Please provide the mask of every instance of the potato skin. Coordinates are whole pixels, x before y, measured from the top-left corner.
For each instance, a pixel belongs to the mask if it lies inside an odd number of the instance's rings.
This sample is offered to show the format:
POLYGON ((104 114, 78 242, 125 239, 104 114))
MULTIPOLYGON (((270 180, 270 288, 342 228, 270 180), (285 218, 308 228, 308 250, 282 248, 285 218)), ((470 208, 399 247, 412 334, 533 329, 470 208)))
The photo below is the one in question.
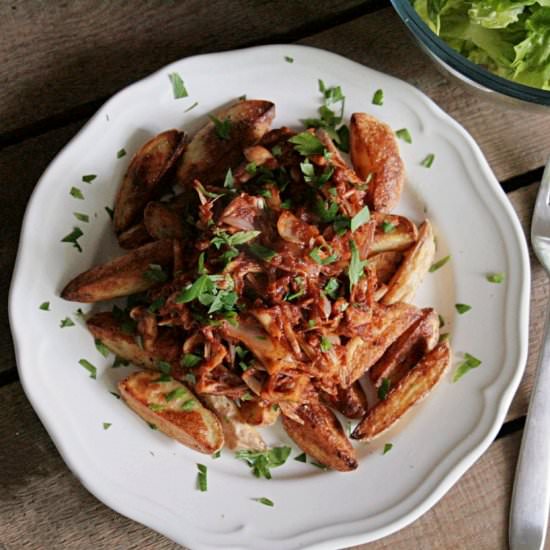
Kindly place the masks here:
POLYGON ((451 357, 450 344, 446 341, 439 344, 430 352, 399 381, 395 387, 390 389, 386 399, 380 401, 373 407, 369 411, 356 427, 352 434, 351 438, 363 441, 369 441, 382 434, 390 428, 417 403, 424 399, 440 380, 450 363, 451 357))
POLYGON ((120 394, 123 399, 133 411, 146 421, 153 424, 162 432, 186 446, 202 453, 211 454, 219 450, 225 444, 221 426, 216 416, 202 405, 193 393, 183 384, 173 379, 169 382, 158 382, 159 374, 143 371, 132 374, 118 384, 120 394), (175 390, 181 392, 182 396, 171 400, 166 399, 166 395, 175 390), (192 408, 188 410, 181 409, 184 403, 191 403, 192 408), (154 411, 151 406, 159 408, 154 411))
POLYGON ((168 239, 147 244, 107 263, 93 268, 80 274, 68 283, 61 293, 61 297, 67 300, 88 303, 92 303, 129 295, 143 291, 153 286, 155 282, 145 277, 144 273, 148 270, 150 264, 157 264, 165 267, 170 266, 173 258, 173 242, 168 239))
POLYGON ((228 139, 221 139, 217 133, 214 123, 210 121, 195 134, 182 157, 177 168, 177 180, 183 187, 190 185, 194 179, 198 179, 204 184, 210 184, 223 179, 229 167, 235 167, 243 156, 243 149, 258 142, 269 129, 275 114, 275 107, 272 102, 261 100, 245 100, 237 103, 217 113, 216 117, 221 121, 229 120, 231 124, 228 139))
POLYGON ((355 113, 351 115, 350 130, 350 154, 353 167, 363 181, 370 177, 367 193, 367 201, 371 209, 382 212, 390 212, 398 203, 405 182, 405 171, 403 162, 400 156, 398 144, 393 131, 389 126, 376 118, 365 113, 355 113))
POLYGON ((367 397, 359 382, 357 381, 347 388, 343 388, 339 387, 336 395, 332 395, 325 392, 321 394, 324 401, 342 414, 347 418, 354 419, 362 418, 368 410, 368 406, 367 397))
POLYGON ((298 445, 306 453, 320 463, 334 470, 345 472, 356 469, 358 465, 355 451, 346 436, 342 427, 333 412, 327 407, 319 402, 311 402, 297 406, 294 412, 303 422, 302 424, 284 415, 284 410, 282 417, 283 425, 287 433, 298 445))

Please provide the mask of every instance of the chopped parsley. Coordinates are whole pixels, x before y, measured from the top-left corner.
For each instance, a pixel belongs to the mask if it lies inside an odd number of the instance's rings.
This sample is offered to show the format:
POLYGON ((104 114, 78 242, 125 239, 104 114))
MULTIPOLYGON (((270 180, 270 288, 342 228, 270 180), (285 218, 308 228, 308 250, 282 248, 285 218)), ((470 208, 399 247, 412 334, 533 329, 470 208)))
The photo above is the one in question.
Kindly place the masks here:
POLYGON ((175 72, 168 75, 172 85, 172 89, 174 97, 174 99, 184 98, 188 96, 188 93, 183 81, 178 73, 175 72))
POLYGON ((148 406, 149 409, 155 412, 162 412, 165 408, 165 406, 157 403, 150 403, 148 406))
POLYGON ((307 463, 307 457, 306 453, 301 453, 301 454, 294 457, 294 460, 299 462, 306 463, 307 463))
POLYGON ((198 102, 194 102, 193 104, 184 110, 184 113, 186 113, 190 111, 199 105, 199 103, 198 102))
POLYGON ((505 274, 503 273, 494 273, 490 274, 486 274, 486 280, 489 282, 498 284, 502 283, 505 279, 505 274))
POLYGON ((396 226, 392 223, 385 220, 382 223, 382 229, 384 233, 389 233, 395 230, 396 226))
POLYGON ((77 220, 87 223, 89 222, 89 216, 86 214, 77 212, 73 212, 73 214, 77 220))
POLYGON ((110 428, 112 424, 108 422, 103 422, 103 429, 106 430, 110 428))
POLYGON ((184 354, 180 362, 180 363, 183 367, 190 368, 197 366, 202 360, 202 357, 199 356, 191 353, 187 353, 185 354, 184 354))
POLYGON ((356 285, 364 274, 364 267, 367 263, 367 260, 361 260, 357 247, 354 241, 351 238, 350 242, 351 256, 351 260, 348 269, 349 287, 350 293, 352 292, 354 285, 356 285))
POLYGON ((266 451, 244 450, 240 450, 234 455, 238 459, 244 460, 252 470, 253 475, 259 478, 271 479, 272 478, 270 469, 283 465, 286 461, 291 451, 290 447, 283 446, 281 447, 275 447, 266 451))
POLYGON ((436 262, 429 268, 429 272, 432 273, 438 270, 442 267, 451 259, 450 255, 444 257, 436 262))
POLYGON ((315 213, 320 219, 323 222, 329 223, 335 221, 338 214, 339 208, 338 204, 336 202, 330 201, 327 207, 327 202, 317 197, 313 206, 313 209, 315 213))
POLYGON ((111 368, 115 368, 124 367, 129 365, 129 361, 128 361, 121 357, 117 355, 116 355, 112 365, 111 368))
POLYGON ((469 305, 460 303, 458 303, 454 305, 456 310, 459 314, 463 314, 467 312, 473 308, 469 305))
POLYGON ((448 333, 443 333, 439 335, 438 343, 445 342, 443 341, 449 340, 450 336, 450 334, 448 333))
POLYGON ((148 425, 151 430, 158 430, 157 426, 155 424, 147 422, 148 425))
POLYGON ((316 325, 317 324, 315 319, 310 319, 307 324, 308 328, 313 329, 316 325))
POLYGON ((331 348, 332 350, 332 344, 330 340, 326 337, 324 335, 321 339, 320 343, 320 347, 323 352, 328 352, 331 348))
POLYGON ((333 263, 339 259, 338 254, 333 252, 333 248, 328 245, 316 247, 310 251, 309 255, 317 264, 322 265, 327 265, 333 263))
POLYGON ((207 490, 207 468, 205 465, 201 464, 197 464, 198 471, 197 478, 197 484, 198 490, 202 492, 206 492, 207 490))
POLYGON ((231 235, 225 232, 221 232, 219 233, 211 239, 211 243, 215 248, 219 250, 222 245, 227 245, 229 248, 244 244, 252 240, 262 233, 259 231, 252 230, 250 231, 242 231, 235 233, 231 235))
POLYGON ((215 127, 215 132, 220 140, 227 140, 230 138, 230 134, 232 125, 231 121, 229 119, 221 120, 213 115, 209 115, 210 120, 212 121, 215 127))
POLYGON ((49 301, 47 302, 43 302, 39 307, 40 310, 46 311, 50 311, 50 303, 49 301))
POLYGON ((120 395, 115 392, 110 391, 109 393, 115 397, 116 399, 120 399, 120 395))
POLYGON ((372 104, 380 106, 383 105, 384 97, 384 93, 382 89, 379 89, 375 91, 375 92, 372 99, 372 104))
POLYGON ((320 155, 324 154, 325 148, 321 141, 312 133, 305 131, 290 138, 288 141, 294 145, 295 150, 303 156, 320 155))
POLYGON ((391 385, 391 381, 387 378, 383 378, 380 386, 377 393, 380 400, 384 400, 386 399, 390 389, 391 385))
POLYGON ((431 153, 430 153, 421 161, 421 165, 427 168, 430 168, 432 165, 435 159, 435 155, 431 153))
POLYGON ((482 361, 473 356, 468 353, 465 353, 463 362, 459 364, 453 375, 452 381, 456 382, 463 376, 472 369, 479 367, 482 363, 482 361))
POLYGON ((170 374, 171 372, 171 366, 168 362, 160 360, 161 361, 158 361, 156 366, 160 372, 166 374, 170 374))
POLYGON ((404 128, 397 130, 395 133, 398 138, 410 144, 412 143, 412 138, 410 133, 408 129, 404 128))
POLYGON ((123 148, 119 150, 118 149, 116 157, 119 159, 123 157, 127 154, 125 149, 123 148))
POLYGON ((82 200, 84 200, 84 197, 82 191, 78 188, 73 186, 70 190, 70 195, 74 198, 82 200))
POLYGON ((107 213, 111 219, 112 221, 114 217, 114 210, 108 206, 105 206, 105 209, 107 213))
POLYGON ((97 350, 103 357, 107 357, 110 353, 110 351, 106 345, 99 339, 95 338, 95 346, 97 350))
POLYGON ((213 459, 215 459, 220 458, 221 454, 221 450, 219 450, 215 452, 211 457, 213 459))
POLYGON ((61 242, 70 243, 80 252, 82 252, 82 248, 78 241, 78 240, 83 234, 82 230, 78 227, 74 227, 72 232, 67 235, 61 239, 61 242))
POLYGON ((148 312, 151 313, 156 313, 160 308, 164 306, 165 302, 165 298, 161 297, 159 297, 154 300, 148 308, 148 312))
POLYGON ((97 368, 91 363, 88 360, 84 359, 80 359, 78 362, 81 366, 85 368, 90 374, 90 378, 95 379, 96 379, 97 372, 97 368))
POLYGON ((229 168, 226 173, 223 186, 228 189, 234 189, 234 179, 231 168, 229 168))
POLYGON ((369 221, 370 217, 370 211, 368 206, 364 206, 356 215, 351 218, 350 224, 350 228, 353 234, 356 230, 360 227, 369 221))
POLYGON ((287 63, 292 63, 294 62, 294 58, 289 56, 285 56, 284 58, 287 63))
POLYGON ((195 407, 195 403, 196 403, 194 399, 188 399, 188 400, 184 402, 181 406, 181 409, 185 411, 190 411, 194 409, 195 407))
POLYGON ((268 262, 278 254, 273 250, 260 244, 254 243, 249 245, 249 249, 252 254, 260 259, 264 260, 264 261, 268 262))
POLYGON ((391 443, 386 443, 384 446, 383 452, 382 454, 384 455, 388 453, 393 447, 393 444, 391 443))
POLYGON ((439 328, 441 328, 445 326, 445 322, 443 317, 440 315, 438 315, 439 321, 439 328))
POLYGON ((261 497, 251 499, 262 504, 266 506, 272 507, 274 506, 274 502, 269 499, 265 497, 261 497))
POLYGON ((332 299, 335 299, 337 296, 337 291, 339 287, 339 281, 335 278, 330 278, 323 290, 323 291, 326 295, 332 299))
POLYGON ((60 321, 60 328, 63 328, 75 326, 75 324, 70 317, 67 316, 66 318, 60 321))
POLYGON ((165 397, 166 401, 171 401, 188 395, 188 391, 184 388, 183 387, 179 387, 166 394, 165 397))
POLYGON ((163 283, 167 281, 168 275, 164 271, 161 265, 155 264, 149 264, 148 268, 143 274, 144 278, 151 282, 156 283, 163 283))
POLYGON ((87 183, 91 183, 92 181, 96 179, 97 176, 94 174, 91 174, 87 175, 83 175, 82 177, 82 181, 87 183))

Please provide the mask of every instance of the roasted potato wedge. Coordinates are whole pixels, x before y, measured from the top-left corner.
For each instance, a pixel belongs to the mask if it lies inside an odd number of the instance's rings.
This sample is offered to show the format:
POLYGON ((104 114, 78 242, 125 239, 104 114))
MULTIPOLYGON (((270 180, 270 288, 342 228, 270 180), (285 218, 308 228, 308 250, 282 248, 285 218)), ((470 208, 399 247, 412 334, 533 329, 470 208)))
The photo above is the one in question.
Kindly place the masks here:
POLYGON ((356 336, 350 339, 346 346, 346 358, 340 371, 340 384, 346 389, 362 376, 371 366, 375 364, 395 340, 413 323, 420 317, 420 310, 414 306, 403 303, 398 303, 389 307, 379 306, 375 307, 368 330, 364 336, 356 336))
POLYGON ((224 396, 210 395, 204 395, 200 397, 206 405, 215 413, 221 424, 224 435, 226 445, 230 450, 249 449, 261 451, 267 449, 267 445, 257 430, 249 424, 243 421, 242 417, 238 408, 232 400, 224 396))
POLYGON ((255 400, 242 401, 239 410, 244 421, 248 424, 256 426, 269 426, 274 424, 277 420, 280 414, 280 409, 276 406, 262 403, 259 399, 253 399, 255 400))
POLYGON ((375 387, 379 387, 385 377, 389 379, 392 385, 396 384, 400 378, 426 354, 434 348, 438 341, 439 335, 439 319, 437 313, 431 308, 422 309, 420 318, 416 321, 389 347, 382 357, 369 371, 369 376, 375 387))
POLYGON ((108 349, 121 358, 136 365, 155 370, 159 361, 176 362, 181 352, 181 345, 173 332, 169 329, 160 332, 151 350, 147 351, 139 346, 134 335, 125 331, 110 312, 103 312, 93 315, 87 322, 87 326, 94 337, 102 342, 108 349))
POLYGON ((380 435, 391 427, 407 412, 411 409, 413 405, 424 399, 442 377, 451 360, 451 350, 448 342, 441 342, 430 352, 399 381, 395 387, 390 389, 385 400, 379 401, 367 414, 352 433, 352 438, 363 441, 369 441, 380 435))
POLYGON ((433 233, 431 223, 427 220, 420 225, 417 243, 407 251, 401 265, 388 284, 388 290, 381 300, 381 303, 388 305, 398 302, 408 302, 412 300, 417 289, 432 264, 435 252, 435 246, 433 233))
POLYGON ((304 423, 299 423, 283 414, 282 419, 285 430, 301 449, 317 461, 333 470, 342 471, 350 471, 356 469, 358 465, 355 451, 345 434, 343 429, 333 412, 320 402, 302 404, 296 408, 295 413, 304 423))
POLYGON ((357 381, 348 388, 338 388, 337 394, 333 395, 326 392, 322 392, 322 397, 325 402, 334 408, 346 417, 352 419, 357 419, 361 418, 366 414, 368 407, 367 397, 364 392, 360 383, 357 381))
POLYGON ((211 454, 221 449, 224 443, 224 438, 222 428, 218 419, 211 411, 205 408, 191 391, 183 384, 175 380, 159 382, 158 374, 142 371, 131 375, 118 384, 120 395, 133 411, 146 421, 154 425, 162 432, 186 446, 206 454, 211 454))
POLYGON ((62 298, 73 301, 91 303, 108 300, 141 292, 153 286, 156 282, 145 275, 151 264, 170 267, 173 257, 173 242, 168 239, 147 244, 107 263, 93 268, 80 274, 68 283, 60 294, 62 298))
POLYGON ((138 248, 152 241, 153 240, 147 230, 143 222, 139 222, 116 236, 120 247, 129 250, 138 248))
POLYGON ((143 209, 148 202, 163 191, 163 177, 174 164, 184 150, 184 137, 182 133, 176 130, 170 130, 162 133, 149 140, 134 156, 125 175, 116 197, 114 211, 114 229, 117 234, 127 229, 141 216, 143 209))
POLYGON ((272 102, 261 100, 243 100, 216 114, 216 118, 222 124, 229 120, 226 132, 221 133, 212 120, 197 132, 189 144, 179 163, 177 171, 177 181, 184 186, 190 185, 194 179, 198 179, 204 184, 209 184, 223 179, 229 167, 233 167, 237 165, 243 156, 243 149, 256 143, 269 129, 275 114, 275 107, 272 102))
POLYGON ((155 240, 170 239, 181 239, 184 235, 184 229, 181 214, 171 208, 166 203, 150 201, 146 206, 144 212, 144 224, 149 235, 155 240))
POLYGON ((415 224, 407 218, 402 216, 383 214, 373 211, 372 215, 376 222, 376 228, 374 238, 369 250, 369 255, 387 251, 403 251, 407 249, 418 240, 418 230, 415 224))
POLYGON ((399 153, 399 147, 393 131, 388 125, 365 113, 355 113, 351 115, 350 130, 350 153, 352 165, 361 179, 365 180, 369 179, 367 194, 367 201, 372 210, 382 212, 389 212, 395 207, 399 200, 405 180, 405 174, 404 165, 399 153))
POLYGON ((388 283, 396 272, 403 259, 403 253, 396 251, 386 251, 373 255, 368 258, 368 268, 374 272, 377 278, 378 282, 384 284, 388 283))

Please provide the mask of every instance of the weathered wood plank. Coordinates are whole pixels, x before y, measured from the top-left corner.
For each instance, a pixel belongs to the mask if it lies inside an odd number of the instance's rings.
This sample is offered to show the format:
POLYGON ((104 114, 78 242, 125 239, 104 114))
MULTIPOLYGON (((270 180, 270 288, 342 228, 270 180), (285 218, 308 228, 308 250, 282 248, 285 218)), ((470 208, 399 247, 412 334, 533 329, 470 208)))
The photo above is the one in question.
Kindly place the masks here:
MULTIPOLYGON (((68 471, 26 399, 19 384, 12 384, 0 389, 0 401, 3 405, 3 413, 0 419, 0 484, 2 491, 0 502, 0 530, 5 550, 24 548, 108 548, 175 549, 176 545, 150 530, 113 512, 90 495, 68 471)), ((446 548, 490 550, 506 547, 507 520, 513 475, 520 437, 519 433, 496 441, 456 486, 429 512, 412 525, 385 539, 357 547, 362 549, 423 550, 427 548, 446 548)))
POLYGON ((515 110, 481 99, 459 86, 438 71, 416 44, 408 31, 390 7, 357 19, 300 41, 305 44, 331 50, 373 68, 401 78, 413 84, 429 96, 468 130, 481 147, 500 181, 543 165, 550 149, 550 114, 530 113, 520 110, 515 110))
POLYGON ((154 0, 127 2, 100 2, 93 0, 78 0, 70 2, 37 2, 33 0, 15 0, 10 2, 0 2, 0 83, 0 133, 17 128, 92 100, 109 95, 166 64, 188 55, 238 48, 256 41, 280 41, 293 34, 330 24, 338 14, 364 3, 357 0, 340 0, 309 2, 303 0, 292 2, 260 0, 253 3, 241 0, 226 3, 222 0, 173 2, 154 0))

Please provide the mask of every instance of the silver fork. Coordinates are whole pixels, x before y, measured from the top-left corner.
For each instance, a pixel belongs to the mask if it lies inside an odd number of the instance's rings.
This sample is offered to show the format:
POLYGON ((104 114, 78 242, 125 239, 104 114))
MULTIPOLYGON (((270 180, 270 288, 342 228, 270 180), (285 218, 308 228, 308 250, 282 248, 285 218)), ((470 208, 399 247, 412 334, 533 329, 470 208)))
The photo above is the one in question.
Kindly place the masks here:
MULTIPOLYGON (((517 465, 510 512, 509 541, 511 550, 538 550, 543 548, 547 528, 550 503, 550 308, 548 308, 543 342, 539 357, 536 377, 532 392, 517 465)), ((546 166, 537 197, 531 225, 531 242, 536 256, 550 276, 550 159, 546 166)))

